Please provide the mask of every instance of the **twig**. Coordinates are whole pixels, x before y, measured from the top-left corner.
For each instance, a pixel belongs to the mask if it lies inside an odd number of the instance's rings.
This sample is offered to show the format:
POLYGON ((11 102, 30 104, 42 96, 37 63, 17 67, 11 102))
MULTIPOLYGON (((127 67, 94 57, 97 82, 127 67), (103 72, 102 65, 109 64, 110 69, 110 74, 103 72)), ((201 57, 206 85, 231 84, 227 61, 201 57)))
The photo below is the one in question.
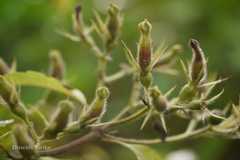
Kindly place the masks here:
POLYGON ((105 141, 110 141, 110 142, 115 140, 124 142, 128 143, 137 144, 156 144, 164 142, 173 142, 182 140, 188 138, 205 133, 206 132, 210 129, 210 126, 207 126, 196 130, 192 132, 186 133, 187 132, 178 135, 167 137, 164 141, 161 139, 136 139, 124 138, 111 135, 107 134, 105 134, 105 138, 102 139, 105 141))

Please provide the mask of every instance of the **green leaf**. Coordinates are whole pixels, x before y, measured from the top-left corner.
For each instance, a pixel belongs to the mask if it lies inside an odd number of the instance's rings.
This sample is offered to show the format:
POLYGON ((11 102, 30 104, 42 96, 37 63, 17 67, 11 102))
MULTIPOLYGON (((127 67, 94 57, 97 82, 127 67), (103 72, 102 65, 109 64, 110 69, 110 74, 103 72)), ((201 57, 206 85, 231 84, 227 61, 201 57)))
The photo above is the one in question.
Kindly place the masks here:
POLYGON ((162 159, 158 153, 154 150, 149 147, 144 145, 132 144, 124 143, 119 141, 115 141, 115 139, 113 142, 117 143, 129 149, 130 150, 136 155, 137 159, 138 160, 162 160, 162 159))
POLYGON ((44 88, 56 91, 62 93, 66 95, 70 95, 72 93, 62 85, 62 83, 55 79, 51 77, 45 75, 41 73, 33 71, 28 71, 26 72, 16 72, 5 75, 4 77, 10 81, 16 84, 16 85, 31 86, 44 88))

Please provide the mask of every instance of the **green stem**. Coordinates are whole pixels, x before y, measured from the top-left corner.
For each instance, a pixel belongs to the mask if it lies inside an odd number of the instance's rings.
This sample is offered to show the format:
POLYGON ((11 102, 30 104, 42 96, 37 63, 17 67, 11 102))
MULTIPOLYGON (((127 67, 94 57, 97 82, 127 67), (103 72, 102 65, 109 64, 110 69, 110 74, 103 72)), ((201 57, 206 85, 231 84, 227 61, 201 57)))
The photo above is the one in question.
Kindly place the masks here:
POLYGON ((162 139, 134 139, 119 137, 107 134, 105 134, 105 138, 102 139, 105 141, 119 141, 128 143, 137 144, 156 144, 164 142, 173 142, 182 140, 198 135, 202 134, 206 132, 210 129, 210 126, 206 126, 206 127, 201 128, 191 132, 187 133, 187 132, 180 134, 168 137, 163 141, 162 139))

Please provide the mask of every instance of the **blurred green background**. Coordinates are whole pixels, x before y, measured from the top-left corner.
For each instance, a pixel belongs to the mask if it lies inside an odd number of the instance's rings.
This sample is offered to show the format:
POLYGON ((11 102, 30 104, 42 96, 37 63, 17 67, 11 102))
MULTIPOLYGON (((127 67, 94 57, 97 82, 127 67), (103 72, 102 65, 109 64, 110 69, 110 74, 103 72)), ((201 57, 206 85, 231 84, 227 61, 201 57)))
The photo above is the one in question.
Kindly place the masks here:
MULTIPOLYGON (((217 72, 220 77, 232 77, 224 85, 225 91, 224 95, 218 103, 216 107, 222 107, 230 101, 236 102, 240 91, 240 47, 239 43, 240 39, 240 13, 239 9, 240 1, 236 0, 170 0, 119 0, 114 2, 120 5, 125 16, 122 35, 121 39, 127 42, 130 48, 135 49, 138 38, 137 24, 145 18, 149 19, 153 25, 153 33, 154 45, 157 45, 164 40, 170 44, 179 43, 183 45, 185 50, 182 56, 186 59, 191 56, 190 51, 187 46, 188 38, 195 38, 200 41, 209 61, 210 72, 217 72)), ((96 9, 104 14, 110 1, 106 0, 2 0, 0 3, 0 56, 10 63, 15 58, 18 62, 18 70, 22 71, 27 70, 34 70, 47 72, 48 64, 48 53, 50 49, 59 49, 62 53, 66 61, 67 67, 67 81, 75 87, 80 88, 87 96, 90 101, 94 94, 96 74, 95 70, 96 66, 96 60, 91 51, 85 45, 73 42, 58 35, 55 30, 62 29, 68 31, 72 29, 71 15, 76 4, 82 4, 86 22, 91 22, 92 10, 96 9)), ((200 160, 235 160, 239 159, 239 154, 240 142, 237 140, 208 139, 201 138, 182 142, 167 144, 162 144, 154 146, 160 154, 165 155, 170 152, 181 149, 188 149, 193 150, 200 160)), ((114 83, 111 87, 112 91, 110 106, 112 107, 108 116, 112 116, 125 104, 129 91, 129 78, 125 78, 123 81, 114 83)), ((103 145, 103 147, 110 155, 110 159, 134 159, 134 157, 126 150, 116 146, 108 145, 103 145)), ((177 77, 160 75, 155 78, 157 84, 165 91, 178 81, 181 80, 179 84, 183 84, 182 77, 177 77)), ((114 61, 110 65, 108 72, 113 72, 117 70, 119 63, 125 61, 121 47, 118 47, 113 54, 114 61)), ((23 91, 23 98, 28 105, 32 103, 42 94, 37 90, 28 89, 23 91)), ((142 132, 134 133, 139 125, 130 125, 133 130, 122 128, 124 134, 150 137, 154 134, 149 134, 148 128, 142 132)), ((179 122, 172 121, 173 126, 179 122)))

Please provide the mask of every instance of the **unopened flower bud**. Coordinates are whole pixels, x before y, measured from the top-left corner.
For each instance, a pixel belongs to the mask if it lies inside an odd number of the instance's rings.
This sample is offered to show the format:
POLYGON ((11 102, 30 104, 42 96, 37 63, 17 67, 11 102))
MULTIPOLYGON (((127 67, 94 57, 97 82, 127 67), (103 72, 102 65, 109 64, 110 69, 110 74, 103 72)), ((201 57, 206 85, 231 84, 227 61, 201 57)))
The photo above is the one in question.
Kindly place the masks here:
POLYGON ((59 109, 56 113, 52 120, 51 121, 49 125, 45 130, 43 138, 46 139, 51 139, 56 138, 57 134, 65 129, 66 125, 67 126, 70 114, 73 108, 72 103, 68 101, 61 101, 59 104, 59 109))
POLYGON ((18 126, 17 124, 13 130, 13 134, 15 138, 17 144, 17 148, 20 153, 21 153, 24 158, 29 159, 33 159, 31 158, 36 157, 36 152, 33 139, 32 139, 28 133, 27 129, 24 127, 18 124, 18 126))
POLYGON ((202 50, 198 41, 194 39, 191 39, 189 43, 189 44, 192 49, 193 54, 192 59, 190 70, 190 76, 192 81, 198 84, 199 83, 201 83, 205 81, 207 77, 207 64, 205 56, 203 51, 202 50))
POLYGON ((101 87, 97 89, 96 94, 99 99, 107 99, 109 97, 110 93, 108 89, 109 88, 103 87, 101 87))
POLYGON ((57 79, 62 80, 64 78, 65 68, 64 62, 62 57, 59 51, 57 50, 52 50, 50 53, 49 57, 50 59, 50 67, 49 74, 53 77, 57 79))
POLYGON ((0 59, 0 75, 4 75, 7 74, 10 70, 10 69, 6 62, 1 58, 0 59))
POLYGON ((16 106, 19 102, 19 100, 15 86, 9 82, 3 77, 0 77, 0 94, 4 101, 8 104, 10 108, 15 108, 16 106))
POLYGON ((42 135, 44 128, 46 128, 48 126, 48 122, 45 116, 40 112, 38 108, 34 106, 35 107, 31 108, 30 112, 28 114, 29 119, 33 124, 33 126, 36 131, 36 132, 39 136, 42 135))
POLYGON ((168 106, 168 103, 166 97, 163 96, 161 92, 157 86, 154 87, 150 89, 150 94, 152 101, 153 106, 154 106, 157 111, 162 112, 166 110, 168 106))
POLYGON ((95 98, 92 103, 89 107, 89 109, 84 113, 80 119, 80 122, 83 123, 92 119, 98 120, 102 120, 101 119, 104 114, 106 110, 106 106, 107 100, 110 94, 109 89, 105 87, 101 87, 97 89, 95 98))
POLYGON ((122 24, 122 17, 121 17, 119 8, 117 6, 113 4, 111 4, 108 10, 108 17, 107 22, 106 26, 107 24, 107 29, 109 33, 109 35, 107 41, 107 45, 108 49, 111 49, 116 42, 119 37, 120 33, 120 29, 122 24))
POLYGON ((145 19, 144 21, 139 24, 140 36, 139 44, 138 45, 138 62, 142 72, 147 73, 145 72, 149 72, 151 62, 152 54, 152 46, 151 31, 152 27, 150 23, 145 19))

